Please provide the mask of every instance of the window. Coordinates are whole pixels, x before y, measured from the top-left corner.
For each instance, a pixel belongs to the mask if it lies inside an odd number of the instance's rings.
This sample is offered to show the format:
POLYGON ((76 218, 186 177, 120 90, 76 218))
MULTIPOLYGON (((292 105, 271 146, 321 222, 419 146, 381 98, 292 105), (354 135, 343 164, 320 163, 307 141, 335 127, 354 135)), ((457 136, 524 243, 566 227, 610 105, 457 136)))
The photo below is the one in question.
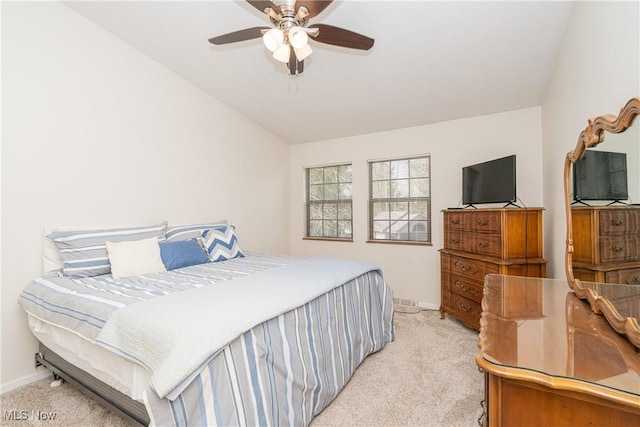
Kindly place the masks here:
POLYGON ((424 155, 417 157, 369 162, 369 235, 370 241, 390 241, 431 243, 431 211, 430 188, 430 155, 424 155))
POLYGON ((306 168, 307 190, 306 206, 307 210, 307 224, 306 237, 311 238, 326 238, 352 240, 352 170, 351 163, 331 166, 306 168))

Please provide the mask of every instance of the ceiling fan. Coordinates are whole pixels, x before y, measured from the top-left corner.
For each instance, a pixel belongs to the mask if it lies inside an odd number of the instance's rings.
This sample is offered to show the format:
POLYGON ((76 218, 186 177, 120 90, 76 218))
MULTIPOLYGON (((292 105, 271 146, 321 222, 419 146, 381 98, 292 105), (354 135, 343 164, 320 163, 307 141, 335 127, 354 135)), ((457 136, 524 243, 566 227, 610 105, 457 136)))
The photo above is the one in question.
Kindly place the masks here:
POLYGON ((310 19, 316 16, 329 6, 333 0, 275 0, 271 1, 251 0, 245 0, 251 5, 265 14, 269 17, 272 27, 253 27, 210 38, 209 42, 215 45, 221 45, 263 37, 264 45, 272 52, 275 59, 286 64, 289 75, 298 75, 302 73, 304 68, 304 59, 310 55, 312 50, 308 43, 309 37, 318 42, 348 48, 363 50, 370 50, 374 43, 374 39, 342 28, 324 24, 308 25, 310 19))

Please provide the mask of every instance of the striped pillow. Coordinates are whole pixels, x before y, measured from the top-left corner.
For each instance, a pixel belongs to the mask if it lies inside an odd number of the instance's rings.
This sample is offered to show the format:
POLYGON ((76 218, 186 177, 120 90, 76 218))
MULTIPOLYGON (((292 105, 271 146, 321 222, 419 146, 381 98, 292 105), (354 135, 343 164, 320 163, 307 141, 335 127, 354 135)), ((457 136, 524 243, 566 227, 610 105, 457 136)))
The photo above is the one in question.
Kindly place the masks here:
POLYGON ((237 257, 244 257, 244 255, 239 247, 234 225, 230 225, 222 228, 216 228, 204 231, 202 235, 204 242, 204 246, 209 256, 209 259, 214 262, 227 260, 237 257))
POLYGON ((167 221, 153 226, 95 230, 57 231, 47 235, 54 242, 60 253, 63 263, 62 275, 74 278, 88 277, 107 274, 111 272, 110 264, 106 247, 106 241, 116 242, 140 240, 155 237, 160 241, 165 241, 167 221))
POLYGON ((166 234, 167 242, 187 240, 194 238, 199 238, 202 236, 203 232, 209 229, 222 228, 228 225, 227 219, 205 224, 199 224, 180 226, 173 226, 168 228, 166 234))

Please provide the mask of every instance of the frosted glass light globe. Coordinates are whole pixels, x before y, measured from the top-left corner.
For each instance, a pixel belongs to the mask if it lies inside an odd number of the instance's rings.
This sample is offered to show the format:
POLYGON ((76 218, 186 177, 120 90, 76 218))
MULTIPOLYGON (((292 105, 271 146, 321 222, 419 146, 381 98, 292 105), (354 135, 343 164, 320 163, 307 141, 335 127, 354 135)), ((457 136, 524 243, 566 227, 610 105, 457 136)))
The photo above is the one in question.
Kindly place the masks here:
POLYGON ((274 52, 283 44, 284 40, 284 34, 280 29, 274 28, 263 34, 263 42, 266 48, 273 52, 274 52))
POLYGON ((306 45, 308 41, 308 35, 301 27, 295 26, 290 28, 288 32, 289 41, 291 45, 295 48, 300 49, 306 45))
POLYGON ((285 63, 289 62, 290 54, 290 46, 286 44, 282 44, 275 50, 273 54, 273 58, 281 62, 285 63))
POLYGON ((311 48, 307 43, 304 47, 300 48, 295 48, 295 53, 298 60, 298 61, 302 61, 309 56, 312 52, 311 48))

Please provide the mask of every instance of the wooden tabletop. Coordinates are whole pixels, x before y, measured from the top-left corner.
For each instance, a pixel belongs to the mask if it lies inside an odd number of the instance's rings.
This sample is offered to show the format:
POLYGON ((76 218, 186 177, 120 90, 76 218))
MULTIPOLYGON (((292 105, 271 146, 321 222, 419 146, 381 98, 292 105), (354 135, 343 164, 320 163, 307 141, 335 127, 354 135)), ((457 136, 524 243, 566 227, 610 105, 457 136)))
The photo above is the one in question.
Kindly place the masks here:
MULTIPOLYGON (((478 365, 485 370, 501 377, 528 381, 558 390, 568 390, 605 399, 640 410, 640 349, 633 345, 626 337, 615 332, 609 325, 604 316, 594 313, 587 302, 576 297, 564 280, 529 278, 513 276, 488 275, 485 281, 479 341, 480 351, 477 358, 478 365)), ((628 298, 638 299, 637 294, 631 294, 628 298)), ((613 287, 626 285, 609 285, 613 287)))

